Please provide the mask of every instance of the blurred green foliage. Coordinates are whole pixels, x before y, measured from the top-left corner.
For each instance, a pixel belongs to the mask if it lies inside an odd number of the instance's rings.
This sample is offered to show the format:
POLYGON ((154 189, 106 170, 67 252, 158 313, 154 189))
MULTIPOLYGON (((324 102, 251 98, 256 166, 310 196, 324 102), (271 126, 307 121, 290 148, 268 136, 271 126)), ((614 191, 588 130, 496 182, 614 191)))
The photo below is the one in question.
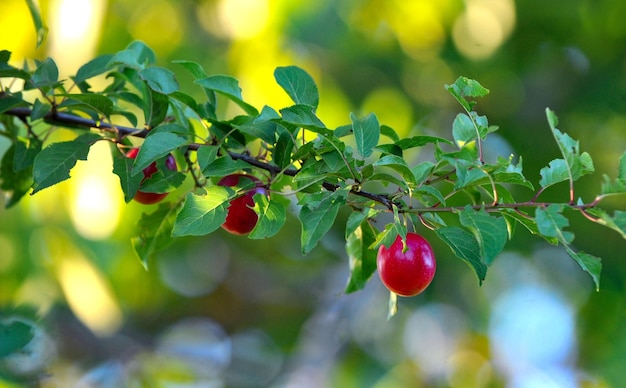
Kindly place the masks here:
MULTIPOLYGON (((472 273, 430 234, 439 260, 437 278, 422 296, 401 301, 399 315, 387 322, 387 294, 376 278, 359 293, 343 295, 348 268, 343 231, 337 228, 310 254, 301 256, 298 220, 291 216, 280 234, 268 240, 249 240, 219 232, 205 238, 183 238, 161 255, 146 273, 128 242, 145 207, 135 204, 124 205, 118 180, 112 178, 110 161, 104 157, 90 161, 72 180, 29 198, 14 209, 0 211, 0 329, 16 322, 33 327, 30 352, 17 359, 0 359, 0 385, 13 386, 7 381, 65 387, 79 380, 112 386, 199 382, 219 386, 292 386, 391 387, 414 386, 494 387, 520 382, 516 369, 525 367, 546 386, 618 386, 625 379, 626 339, 624 239, 588 223, 575 223, 577 248, 604 257, 601 290, 595 293, 591 281, 559 253, 522 231, 496 261, 483 287, 478 288, 472 273), (510 364, 498 340, 497 314, 524 310, 505 296, 530 285, 544 291, 545 299, 529 299, 527 308, 537 313, 538 334, 575 324, 575 333, 562 357, 539 359, 546 366, 510 364), (567 310, 552 327, 539 319, 552 297, 567 310), (81 210, 80 201, 86 197, 107 204, 109 218, 81 210)), ((12 50, 14 60, 53 57, 66 75, 99 53, 114 53, 139 38, 155 50, 161 66, 174 67, 173 59, 199 61, 210 74, 228 74, 239 78, 246 100, 256 106, 285 105, 288 101, 271 77, 275 66, 299 65, 313 75, 321 90, 319 115, 329 126, 346 124, 349 112, 372 113, 402 134, 428 134, 447 137, 458 108, 443 87, 461 75, 476 79, 492 91, 476 108, 501 128, 488 147, 488 157, 522 155, 527 176, 545 166, 557 152, 543 113, 547 106, 559 113, 560 125, 594 157, 597 173, 580 181, 577 193, 588 201, 599 190, 602 174, 615 176, 617 159, 626 149, 626 24, 622 23, 626 3, 610 0, 535 1, 491 0, 397 0, 299 1, 239 0, 39 1, 49 32, 47 41, 38 48, 26 1, 6 0, 0 6, 0 49, 12 50)), ((562 190, 546 191, 546 200, 561 200, 562 190)), ((192 80, 181 78, 181 89, 193 90, 192 80)), ((544 338, 544 348, 556 341, 555 336, 544 338)), ((0 138, 0 154, 7 148, 0 138)))

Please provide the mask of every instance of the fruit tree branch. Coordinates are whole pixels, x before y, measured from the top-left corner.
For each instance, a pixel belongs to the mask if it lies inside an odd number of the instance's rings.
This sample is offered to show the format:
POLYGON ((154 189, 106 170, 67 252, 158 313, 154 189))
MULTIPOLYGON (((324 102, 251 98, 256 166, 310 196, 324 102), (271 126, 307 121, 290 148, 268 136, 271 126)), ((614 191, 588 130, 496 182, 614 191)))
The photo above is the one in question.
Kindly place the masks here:
MULTIPOLYGON (((45 122, 52 125, 57 125, 66 127, 87 129, 94 128, 106 131, 114 132, 124 136, 132 136, 141 138, 145 138, 149 133, 149 129, 140 129, 132 127, 113 125, 103 121, 97 121, 71 114, 52 110, 42 118, 45 122)), ((284 170, 279 167, 257 159, 249 155, 228 151, 229 156, 236 160, 241 160, 252 166, 265 170, 273 174, 277 174, 281 173, 292 177, 297 175, 300 170, 294 169, 288 169, 284 170)), ((362 191, 357 188, 352 188, 351 193, 377 202, 391 210, 394 202, 387 196, 383 194, 378 194, 362 191)), ((14 116, 25 122, 31 116, 32 112, 31 108, 20 107, 7 110, 3 113, 14 116)), ((336 191, 340 186, 329 182, 322 182, 324 188, 330 191, 336 191)), ((198 150, 204 144, 196 143, 191 143, 186 146, 192 150, 198 150)))

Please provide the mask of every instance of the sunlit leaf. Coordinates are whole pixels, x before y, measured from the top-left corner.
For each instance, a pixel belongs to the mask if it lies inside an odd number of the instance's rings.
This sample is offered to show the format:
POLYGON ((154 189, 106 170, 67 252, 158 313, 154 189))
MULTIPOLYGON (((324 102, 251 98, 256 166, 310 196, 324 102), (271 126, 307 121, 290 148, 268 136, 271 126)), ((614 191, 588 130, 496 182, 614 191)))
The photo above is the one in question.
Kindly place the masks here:
POLYGON ((261 193, 254 194, 254 209, 259 218, 256 226, 250 233, 248 237, 251 239, 262 239, 271 237, 278 233, 286 221, 286 212, 287 202, 281 197, 273 198, 261 193))
POLYGON ((34 181, 32 194, 65 180, 70 178, 70 170, 74 167, 78 160, 86 160, 89 152, 90 146, 97 140, 102 138, 98 133, 86 133, 70 141, 53 143, 42 150, 34 159, 33 175, 34 181))
POLYGON ((375 114, 371 113, 360 120, 355 114, 351 112, 350 116, 352 123, 353 131, 356 142, 357 149, 359 153, 363 158, 367 158, 372 154, 373 148, 377 145, 380 138, 380 126, 377 118, 375 114))
POLYGON ((133 165, 132 174, 135 175, 142 173, 144 169, 157 159, 165 156, 177 148, 187 143, 186 139, 172 133, 166 132, 158 132, 147 136, 144 142, 140 148, 133 165))
POLYGON ((210 186, 206 188, 206 194, 202 195, 198 195, 191 193, 187 194, 183 207, 176 217, 175 223, 172 232, 172 236, 176 237, 189 235, 194 236, 200 236, 208 234, 216 230, 223 224, 226 218, 229 205, 234 193, 232 190, 221 186, 210 186))
POLYGON ((445 87, 452 95, 463 107, 467 111, 471 111, 473 107, 474 103, 467 100, 467 96, 473 98, 486 96, 489 92, 489 90, 485 88, 477 81, 464 77, 460 77, 451 85, 445 85, 445 87))
POLYGON ((302 104, 311 106, 315 109, 318 105, 319 101, 319 94, 318 89, 312 77, 307 72, 300 68, 295 66, 287 66, 285 67, 278 67, 275 69, 274 76, 277 82, 286 92, 294 102, 296 104, 302 104))

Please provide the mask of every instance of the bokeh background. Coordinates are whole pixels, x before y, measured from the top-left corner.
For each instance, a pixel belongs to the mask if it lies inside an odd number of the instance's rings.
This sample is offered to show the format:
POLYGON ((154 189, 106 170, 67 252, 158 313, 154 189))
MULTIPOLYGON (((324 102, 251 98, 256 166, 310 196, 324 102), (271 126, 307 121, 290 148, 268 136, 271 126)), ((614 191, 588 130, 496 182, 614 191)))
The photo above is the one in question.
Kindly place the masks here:
MULTIPOLYGON (((421 296, 401 300, 398 316, 387 321, 388 294, 375 275, 365 289, 349 296, 342 293, 349 273, 341 221, 307 257, 300 254, 298 221, 292 217, 279 235, 264 241, 251 241, 219 231, 207 237, 180 239, 144 269, 129 244, 140 215, 152 208, 125 202, 106 147, 97 147, 73 171, 73 179, 25 199, 16 208, 0 210, 0 313, 3 321, 20 320, 35 326, 37 332, 26 353, 1 362, 0 387, 12 387, 35 381, 42 387, 166 387, 619 387, 626 379, 625 241, 618 235, 573 215, 570 228, 576 233, 575 248, 604 258, 600 292, 596 292, 590 279, 560 248, 550 246, 521 229, 492 266, 481 288, 473 273, 427 230, 422 232, 432 241, 438 256, 439 271, 431 287, 421 296), (10 382, 9 375, 23 377, 26 382, 10 382)), ((183 90, 198 97, 200 92, 172 60, 183 59, 200 62, 209 74, 227 74, 239 78, 245 100, 256 106, 285 107, 290 101, 273 80, 274 67, 294 64, 305 68, 319 84, 321 99, 318 115, 330 127, 349 123, 349 113, 376 113, 380 121, 404 135, 431 134, 450 138, 451 122, 460 109, 443 87, 461 75, 476 79, 492 91, 476 108, 500 129, 487 143, 489 155, 523 155, 524 173, 537 184, 540 168, 559 155, 545 119, 546 106, 556 111, 562 128, 593 156, 597 173, 579 180, 576 194, 589 202, 599 190, 603 175, 616 176, 618 159, 626 147, 626 2, 619 0, 518 1, 510 0, 134 0, 43 0, 39 2, 50 31, 46 43, 36 50, 34 29, 24 0, 0 1, 0 49, 12 50, 15 65, 27 59, 53 57, 64 77, 75 73, 78 67, 100 53, 114 53, 138 38, 154 48, 160 64, 176 71, 183 90)), ((546 200, 567 201, 567 188, 559 185, 543 194, 546 200)), ((624 209, 626 201, 622 198, 604 202, 608 209, 624 209)), ((530 199, 532 192, 519 191, 519 199, 530 199)), ((0 138, 0 155, 9 146, 0 138)))

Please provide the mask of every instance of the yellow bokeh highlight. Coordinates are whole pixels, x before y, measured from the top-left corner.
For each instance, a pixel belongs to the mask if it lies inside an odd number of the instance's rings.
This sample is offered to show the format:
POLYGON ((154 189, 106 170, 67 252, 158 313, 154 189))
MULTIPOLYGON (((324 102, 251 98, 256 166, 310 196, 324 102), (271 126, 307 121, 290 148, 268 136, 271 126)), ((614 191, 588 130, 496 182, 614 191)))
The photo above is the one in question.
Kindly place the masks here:
POLYGON ((172 5, 169 1, 151 1, 146 7, 136 8, 128 23, 129 30, 134 39, 141 40, 162 56, 172 51, 181 43, 183 37, 182 22, 183 24, 182 16, 179 9, 172 5))
POLYGON ((24 58, 30 58, 35 55, 36 39, 35 29, 25 0, 1 0, 0 13, 0 46, 2 50, 7 50, 12 52, 12 62, 17 63, 21 62, 24 58))
POLYGON ((56 0, 51 2, 48 18, 50 30, 48 37, 49 47, 49 54, 56 62, 62 77, 73 73, 82 65, 94 57, 96 45, 100 34, 100 30, 105 9, 105 0, 56 0))
POLYGON ((380 124, 390 126, 403 138, 408 135, 413 124, 413 116, 411 104, 407 97, 397 89, 389 88, 381 88, 373 91, 367 96, 360 109, 360 115, 365 115, 371 112, 375 113, 380 124))
POLYGON ((457 7, 458 1, 454 0, 391 0, 367 0, 369 1, 355 3, 354 8, 343 12, 351 27, 360 30, 364 33, 370 35, 370 39, 378 45, 390 46, 394 39, 398 42, 403 51, 411 58, 420 62, 431 60, 437 56, 445 43, 447 36, 447 26, 457 7))
POLYGON ((453 28, 453 40, 457 48, 462 54, 468 58, 476 60, 485 59, 489 57, 503 44, 513 31, 515 24, 516 17, 515 12, 515 5, 513 0, 468 0, 466 4, 466 9, 457 19, 453 28))
POLYGON ((40 309, 44 309, 52 301, 64 297, 69 307, 78 319, 95 334, 101 336, 107 336, 116 332, 123 323, 123 315, 105 275, 92 263, 93 256, 82 248, 77 246, 72 239, 62 230, 52 225, 46 225, 34 231, 30 240, 29 249, 30 255, 44 266, 58 283, 53 285, 49 281, 50 277, 33 278, 21 288, 19 296, 22 301, 37 305, 40 309), (36 295, 39 288, 44 295, 36 295))
POLYGON ((71 189, 69 206, 70 218, 77 232, 84 237, 94 240, 100 240, 109 238, 117 228, 120 218, 123 196, 118 177, 112 173, 112 158, 108 142, 99 142, 91 146, 87 161, 78 163, 72 170, 71 189))
POLYGON ((268 0, 220 0, 217 5, 218 19, 225 35, 233 39, 247 39, 258 35, 267 27, 270 14, 270 5, 268 0))
POLYGON ((101 273, 81 253, 75 253, 58 259, 58 279, 69 306, 79 319, 93 332, 98 335, 105 336, 115 333, 122 324, 122 313, 110 290, 109 286, 101 273))
POLYGON ((426 58, 431 58, 438 54, 445 41, 446 35, 445 29, 442 23, 442 15, 437 2, 427 0, 407 1, 402 1, 398 0, 394 2, 394 11, 390 14, 389 21, 392 28, 404 52, 411 57, 418 60, 426 58))

